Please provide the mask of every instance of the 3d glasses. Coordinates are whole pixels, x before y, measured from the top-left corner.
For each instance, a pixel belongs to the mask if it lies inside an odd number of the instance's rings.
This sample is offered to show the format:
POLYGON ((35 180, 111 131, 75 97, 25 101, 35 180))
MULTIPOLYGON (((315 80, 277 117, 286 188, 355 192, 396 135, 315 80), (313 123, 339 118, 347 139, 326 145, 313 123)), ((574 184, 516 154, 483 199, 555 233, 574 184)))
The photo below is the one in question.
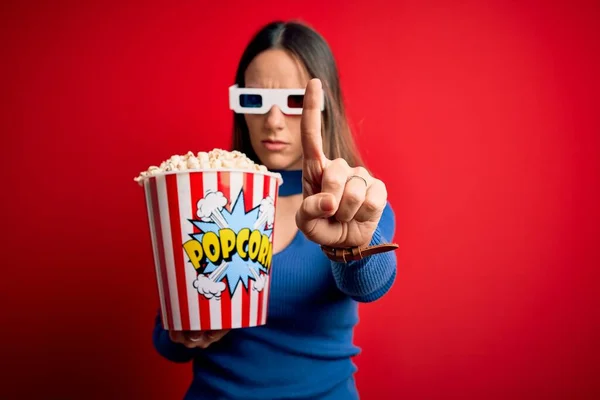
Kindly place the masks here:
MULTIPOLYGON (((273 89, 251 88, 239 88, 238 85, 234 85, 229 88, 229 97, 230 109, 239 114, 266 114, 274 105, 278 106, 283 113, 291 115, 300 115, 302 114, 305 89, 273 89)), ((321 111, 324 110, 324 94, 321 103, 321 111)))

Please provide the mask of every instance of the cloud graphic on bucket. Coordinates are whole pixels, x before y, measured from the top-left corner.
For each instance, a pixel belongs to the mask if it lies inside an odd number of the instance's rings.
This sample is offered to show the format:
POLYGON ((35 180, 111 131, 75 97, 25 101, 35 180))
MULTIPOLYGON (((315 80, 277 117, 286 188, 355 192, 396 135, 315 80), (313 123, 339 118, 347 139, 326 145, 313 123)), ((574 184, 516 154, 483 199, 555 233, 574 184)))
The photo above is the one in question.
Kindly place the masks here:
POLYGON ((205 275, 199 274, 196 279, 193 283, 194 288, 196 288, 200 294, 204 295, 208 299, 215 298, 220 299, 222 292, 226 289, 225 283, 221 282, 215 282, 205 275))
POLYGON ((258 292, 262 291, 264 288, 266 283, 266 279, 265 275, 261 275, 257 273, 256 272, 253 268, 248 265, 248 267, 250 271, 253 276, 255 282, 252 289, 258 292))
POLYGON ((204 198, 199 200, 197 204, 197 215, 203 222, 214 222, 222 229, 227 228, 227 223, 221 212, 222 209, 227 205, 227 201, 222 192, 208 192, 204 198))
POLYGON ((261 216, 258 222, 264 223, 263 219, 265 219, 268 226, 272 227, 274 222, 275 214, 275 209, 273 199, 269 196, 260 201, 259 212, 261 216))
POLYGON ((266 282, 265 276, 263 275, 261 275, 259 279, 255 281, 254 285, 253 286, 253 290, 260 292, 264 289, 266 282))

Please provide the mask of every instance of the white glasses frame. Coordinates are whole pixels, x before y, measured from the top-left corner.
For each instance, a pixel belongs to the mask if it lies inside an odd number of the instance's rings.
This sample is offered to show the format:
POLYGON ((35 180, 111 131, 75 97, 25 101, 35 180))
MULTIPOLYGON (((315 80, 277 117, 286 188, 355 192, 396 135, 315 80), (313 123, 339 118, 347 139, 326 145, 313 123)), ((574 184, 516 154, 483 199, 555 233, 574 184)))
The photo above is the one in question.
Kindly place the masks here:
MULTIPOLYGON (((240 88, 236 84, 229 87, 229 108, 235 112, 241 114, 266 114, 276 104, 283 113, 291 115, 301 115, 303 108, 292 108, 288 106, 288 96, 293 95, 305 95, 305 89, 274 89, 252 88, 240 88), (240 103, 240 95, 249 94, 260 95, 262 99, 262 107, 243 107, 240 103)), ((324 93, 321 100, 321 111, 324 111, 324 93)))

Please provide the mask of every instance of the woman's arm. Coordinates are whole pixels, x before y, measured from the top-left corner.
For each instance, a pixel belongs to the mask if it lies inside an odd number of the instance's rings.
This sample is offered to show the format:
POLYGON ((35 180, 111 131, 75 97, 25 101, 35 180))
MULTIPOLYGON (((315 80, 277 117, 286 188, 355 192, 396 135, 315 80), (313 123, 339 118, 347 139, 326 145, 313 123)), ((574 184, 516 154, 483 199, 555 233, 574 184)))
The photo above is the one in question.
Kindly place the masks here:
POLYGON ((160 355, 170 361, 180 363, 185 363, 191 361, 197 349, 191 349, 180 343, 176 343, 172 341, 167 330, 165 330, 162 324, 159 311, 159 313, 156 318, 153 334, 153 343, 156 350, 160 355))
MULTIPOLYGON (((397 262, 395 251, 373 255, 360 260, 347 263, 332 262, 332 271, 337 285, 340 290, 355 300, 361 302, 371 302, 377 300, 387 293, 395 281, 397 262)), ((392 242, 395 231, 395 215, 388 201, 369 245, 375 245, 392 242)))

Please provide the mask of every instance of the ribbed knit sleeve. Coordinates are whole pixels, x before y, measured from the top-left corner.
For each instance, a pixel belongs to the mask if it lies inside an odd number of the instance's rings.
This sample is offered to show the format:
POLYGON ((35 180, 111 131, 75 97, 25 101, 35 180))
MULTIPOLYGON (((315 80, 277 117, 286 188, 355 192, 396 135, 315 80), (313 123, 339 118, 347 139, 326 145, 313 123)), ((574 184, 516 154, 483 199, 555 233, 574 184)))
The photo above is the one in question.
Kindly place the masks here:
MULTIPOLYGON (((395 280, 397 263, 396 255, 393 251, 370 256, 358 261, 351 261, 347 263, 332 262, 332 270, 337 285, 340 290, 355 300, 361 302, 372 302, 382 297, 392 286, 395 280)), ((389 203, 385 207, 383 214, 371 240, 370 244, 373 245, 388 243, 393 239, 395 230, 395 215, 389 203)))

